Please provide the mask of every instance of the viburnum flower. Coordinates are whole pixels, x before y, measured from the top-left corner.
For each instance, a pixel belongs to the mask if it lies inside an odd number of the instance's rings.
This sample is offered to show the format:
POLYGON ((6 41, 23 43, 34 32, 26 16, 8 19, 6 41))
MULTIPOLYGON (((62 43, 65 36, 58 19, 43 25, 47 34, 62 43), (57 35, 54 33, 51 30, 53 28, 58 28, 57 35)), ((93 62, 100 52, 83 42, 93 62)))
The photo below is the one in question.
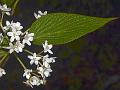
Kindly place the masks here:
POLYGON ((23 44, 25 44, 25 43, 29 45, 30 47, 31 45, 31 41, 33 41, 33 39, 34 33, 30 33, 26 32, 23 40, 23 44))
POLYGON ((45 78, 46 77, 50 76, 50 72, 52 72, 52 70, 53 69, 49 68, 37 67, 38 73, 42 75, 41 76, 45 78))
POLYGON ((20 44, 20 41, 17 41, 14 46, 12 43, 9 43, 9 47, 7 47, 5 48, 10 50, 9 51, 10 54, 15 51, 18 53, 23 51, 24 46, 21 42, 20 44))
POLYGON ((5 31, 10 29, 12 25, 13 21, 9 22, 10 21, 6 21, 6 26, 3 27, 3 28, 5 31))
POLYGON ((47 52, 51 54, 53 54, 53 52, 51 50, 53 46, 51 45, 53 44, 48 45, 48 41, 45 41, 45 44, 43 44, 44 52, 46 53, 47 52))
POLYGON ((1 32, 0 35, 0 45, 3 41, 3 36, 1 32))
POLYGON ((40 84, 40 79, 38 77, 34 76, 33 75, 30 79, 30 83, 34 86, 34 85, 39 86, 40 84))
POLYGON ((14 50, 18 53, 23 51, 24 46, 20 41, 16 41, 16 42, 14 50))
POLYGON ((43 62, 52 63, 56 62, 55 61, 55 58, 57 57, 50 57, 49 59, 49 55, 45 55, 44 57, 43 55, 43 62))
MULTIPOLYGON (((12 9, 8 8, 6 4, 2 5, 4 6, 0 5, 0 10, 2 11, 1 18, 1 23, 0 27, 2 31, 1 30, 0 37, 0 38, 1 49, 8 49, 10 53, 5 52, 5 56, 2 57, 0 63, 0 64, 3 63, 3 62, 9 54, 9 53, 12 54, 16 57, 17 61, 20 63, 24 70, 23 77, 25 77, 26 78, 25 84, 33 88, 33 86, 39 86, 41 84, 45 84, 46 82, 46 77, 49 77, 51 72, 52 72, 51 66, 50 64, 55 62, 55 58, 57 57, 50 57, 49 54, 53 54, 53 52, 51 50, 53 46, 51 45, 53 44, 48 44, 48 43, 47 39, 43 45, 43 49, 42 51, 37 53, 29 51, 28 49, 24 49, 26 44, 30 46, 32 45, 32 42, 34 37, 34 33, 29 33, 29 31, 30 29, 25 30, 27 31, 22 32, 23 27, 20 22, 6 21, 6 24, 3 28, 3 23, 2 21, 4 21, 4 13, 7 13, 5 14, 10 15, 9 11, 12 9), (26 67, 24 63, 19 57, 17 53, 23 52, 27 53, 28 59, 30 59, 30 65, 34 64, 37 66, 33 67, 35 69, 29 68, 31 69, 27 69, 27 65, 26 67), (5 40, 4 42, 2 45, 3 40, 5 40), (46 56, 47 51, 48 53, 46 56)), ((44 12, 38 11, 38 14, 34 13, 34 15, 37 19, 44 15, 47 15, 47 11, 44 12)), ((4 69, 0 68, 0 78, 3 74, 4 76, 6 73, 4 69)))
POLYGON ((14 31, 17 30, 15 31, 20 30, 24 29, 23 28, 23 26, 21 26, 20 22, 16 22, 16 23, 12 21, 11 22, 7 21, 6 22, 6 26, 3 27, 4 30, 6 30, 10 29, 14 31))
POLYGON ((12 43, 9 43, 9 47, 6 47, 6 49, 10 49, 9 50, 10 55, 13 51, 14 52, 15 47, 14 46, 12 43))
POLYGON ((22 30, 23 29, 23 25, 22 27, 20 22, 15 22, 17 23, 11 23, 11 26, 12 30, 22 30))
POLYGON ((8 15, 10 15, 9 11, 11 11, 11 8, 8 8, 6 4, 2 5, 0 3, 0 10, 4 12, 8 15))
POLYGON ((38 11, 38 15, 37 13, 34 13, 35 18, 37 19, 44 15, 47 15, 47 11, 46 11, 42 13, 42 11, 38 11))
POLYGON ((10 42, 13 42, 15 40, 20 40, 20 37, 18 36, 20 36, 22 32, 18 30, 19 31, 13 30, 11 31, 13 32, 7 32, 7 35, 11 37, 10 40, 10 42))
POLYGON ((44 55, 42 60, 43 62, 43 66, 47 68, 50 68, 50 63, 54 63, 55 62, 55 58, 57 57, 50 57, 49 59, 49 55, 45 55, 45 57, 44 55))
POLYGON ((23 77, 26 77, 26 79, 29 79, 31 75, 32 71, 32 69, 25 69, 24 72, 23 77))
POLYGON ((23 29, 23 25, 22 27, 21 24, 18 22, 14 23, 12 20, 11 24, 9 21, 6 21, 6 26, 2 28, 5 30, 9 30, 10 29, 9 33, 8 31, 7 34, 7 35, 11 37, 10 40, 12 42, 15 40, 20 40, 20 37, 19 36, 23 33, 19 30, 23 29))
POLYGON ((33 77, 29 77, 31 78, 25 81, 27 82, 22 82, 29 86, 33 88, 33 86, 39 86, 40 84, 44 84, 44 81, 39 79, 37 76, 31 76, 33 77))
POLYGON ((3 77, 1 76, 6 74, 6 73, 4 69, 0 68, 0 77, 3 77))
POLYGON ((31 66, 34 62, 36 66, 37 65, 39 64, 39 59, 40 61, 41 57, 38 57, 36 53, 33 53, 33 56, 28 56, 28 57, 31 61, 30 62, 31 66))

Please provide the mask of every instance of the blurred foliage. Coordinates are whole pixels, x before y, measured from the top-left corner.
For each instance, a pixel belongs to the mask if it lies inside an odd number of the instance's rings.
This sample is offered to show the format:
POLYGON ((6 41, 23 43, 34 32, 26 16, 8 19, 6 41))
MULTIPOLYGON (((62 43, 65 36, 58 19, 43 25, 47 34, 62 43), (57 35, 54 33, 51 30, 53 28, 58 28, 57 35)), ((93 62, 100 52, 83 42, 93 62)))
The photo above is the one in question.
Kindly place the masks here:
POLYGON ((102 68, 107 70, 108 69, 112 68, 114 65, 118 63, 117 60, 116 55, 112 54, 112 52, 110 52, 110 46, 109 46, 105 48, 101 51, 100 52, 99 57, 101 65, 102 68))
POLYGON ((70 85, 69 90, 76 90, 74 89, 79 90, 80 90, 82 85, 82 81, 75 77, 74 77, 70 83, 70 85))

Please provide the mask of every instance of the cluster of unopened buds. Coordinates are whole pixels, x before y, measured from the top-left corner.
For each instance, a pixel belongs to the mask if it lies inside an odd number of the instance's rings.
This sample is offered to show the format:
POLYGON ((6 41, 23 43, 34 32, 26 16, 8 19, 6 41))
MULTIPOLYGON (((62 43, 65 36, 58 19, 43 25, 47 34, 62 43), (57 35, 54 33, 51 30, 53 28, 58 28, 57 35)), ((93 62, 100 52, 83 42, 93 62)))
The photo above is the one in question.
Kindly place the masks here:
MULTIPOLYGON (((32 52, 26 49, 25 50, 25 45, 31 46, 31 42, 33 41, 34 33, 29 33, 29 31, 27 30, 24 32, 22 32, 23 27, 19 22, 15 22, 11 21, 12 22, 6 21, 6 26, 3 26, 2 22, 3 22, 4 15, 10 15, 11 9, 12 8, 8 8, 6 4, 2 5, 0 5, 1 16, 0 27, 1 25, 0 42, 0 48, 5 50, 9 50, 9 56, 10 54, 14 54, 14 55, 19 62, 22 66, 24 70, 23 77, 27 78, 26 79, 26 81, 22 82, 29 86, 33 88, 33 86, 38 86, 46 83, 46 78, 50 76, 50 72, 52 72, 52 70, 50 64, 55 62, 55 58, 57 57, 51 57, 48 55, 53 54, 52 50, 51 50, 53 46, 50 44, 49 46, 47 39, 43 45, 43 51, 42 51, 38 53, 32 52), (27 57, 29 61, 30 59, 30 65, 35 65, 36 68, 35 69, 31 69, 26 67, 23 62, 19 57, 17 53, 23 52, 24 51, 29 54, 28 55, 27 57), (6 44, 5 47, 2 43, 6 41, 8 43, 6 47, 6 44)), ((35 18, 37 19, 41 17, 42 15, 46 15, 47 13, 47 11, 46 10, 43 14, 41 11, 38 11, 38 15, 37 13, 34 13, 35 18)), ((5 70, 2 68, 0 68, 0 77, 6 74, 5 70)), ((0 65, 4 60, 5 58, 4 58, 0 61, 0 65)))

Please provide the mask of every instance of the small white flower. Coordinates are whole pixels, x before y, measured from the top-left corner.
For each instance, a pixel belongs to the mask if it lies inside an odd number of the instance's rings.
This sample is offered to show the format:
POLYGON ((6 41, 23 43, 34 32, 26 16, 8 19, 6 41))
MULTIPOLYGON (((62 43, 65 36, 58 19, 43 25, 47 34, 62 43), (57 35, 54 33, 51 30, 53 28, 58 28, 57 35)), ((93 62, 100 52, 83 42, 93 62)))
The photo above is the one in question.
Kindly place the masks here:
POLYGON ((14 52, 15 47, 14 46, 12 43, 9 43, 9 47, 6 47, 6 49, 10 49, 9 50, 10 55, 13 51, 14 52))
POLYGON ((20 22, 15 22, 17 23, 12 23, 12 27, 11 25, 12 30, 19 30, 23 29, 23 25, 22 27, 20 22))
POLYGON ((9 47, 7 47, 5 48, 10 50, 9 51, 10 54, 15 51, 18 53, 23 51, 24 45, 19 42, 21 41, 17 41, 14 46, 12 43, 9 43, 9 47))
POLYGON ((45 53, 48 52, 51 54, 53 54, 53 52, 51 50, 53 46, 51 45, 53 44, 48 45, 48 41, 45 41, 45 44, 43 44, 44 51, 45 53))
POLYGON ((14 50, 18 53, 23 51, 24 46, 21 42, 20 44, 20 41, 16 41, 15 48, 14 50))
POLYGON ((36 66, 37 65, 39 64, 39 59, 40 61, 41 57, 39 57, 35 54, 37 53, 33 53, 33 56, 28 56, 28 57, 31 61, 30 62, 31 66, 34 62, 36 66))
POLYGON ((3 41, 3 36, 1 32, 0 35, 0 45, 3 41))
POLYGON ((37 77, 35 76, 30 77, 27 81, 26 79, 26 82, 22 82, 25 83, 28 87, 29 85, 32 89, 33 87, 34 86, 39 86, 40 84, 44 84, 45 82, 45 80, 41 80, 37 77))
POLYGON ((19 30, 23 29, 23 28, 19 22, 13 23, 12 21, 11 23, 8 21, 6 21, 6 25, 8 25, 4 27, 4 30, 7 30, 11 28, 13 30, 9 32, 7 32, 7 35, 11 37, 10 40, 12 42, 15 40, 20 40, 20 37, 19 36, 23 33, 19 30))
POLYGON ((40 79, 38 77, 34 76, 33 75, 30 79, 30 83, 34 86, 34 85, 39 86, 40 84, 40 79))
POLYGON ((50 57, 49 59, 49 55, 45 55, 43 58, 43 62, 52 63, 56 62, 55 61, 55 58, 57 57, 50 57))
POLYGON ((8 21, 6 21, 6 26, 3 27, 3 28, 5 31, 10 29, 12 25, 13 21, 11 21, 11 23, 8 21))
POLYGON ((44 61, 43 64, 44 67, 46 68, 50 68, 50 64, 48 62, 44 61))
POLYGON ((50 76, 50 72, 52 72, 52 69, 50 68, 46 68, 45 67, 44 72, 45 77, 49 77, 50 76))
POLYGON ((32 69, 25 69, 24 72, 23 77, 26 77, 26 79, 29 79, 31 75, 32 71, 32 69))
POLYGON ((6 4, 2 5, 0 3, 0 10, 4 12, 8 15, 10 15, 9 11, 11 11, 11 8, 8 8, 6 4))
POLYGON ((6 73, 4 69, 0 68, 0 77, 3 77, 1 76, 6 74, 6 73))
POLYGON ((42 58, 43 62, 43 66, 47 68, 50 68, 50 63, 54 63, 55 62, 55 58, 57 57, 53 57, 49 58, 49 55, 43 56, 43 60, 42 58))
POLYGON ((23 44, 25 44, 25 43, 29 45, 30 47, 31 45, 31 41, 33 41, 33 39, 34 33, 30 33, 26 32, 26 33, 23 40, 23 44))
POLYGON ((14 23, 13 21, 9 22, 10 21, 6 21, 6 26, 3 27, 4 30, 12 29, 12 31, 19 31, 24 28, 22 27, 24 26, 21 26, 20 22, 18 22, 14 23))
POLYGON ((49 77, 50 76, 50 72, 52 72, 52 70, 53 69, 49 68, 37 67, 38 73, 41 74, 42 77, 49 77))
POLYGON ((18 36, 20 36, 22 32, 20 31, 12 30, 12 32, 7 32, 7 35, 11 37, 10 40, 10 42, 13 42, 15 40, 20 40, 20 37, 18 36))
POLYGON ((35 18, 37 19, 44 15, 47 15, 47 11, 43 12, 43 13, 40 11, 39 10, 37 15, 37 13, 34 13, 35 18))

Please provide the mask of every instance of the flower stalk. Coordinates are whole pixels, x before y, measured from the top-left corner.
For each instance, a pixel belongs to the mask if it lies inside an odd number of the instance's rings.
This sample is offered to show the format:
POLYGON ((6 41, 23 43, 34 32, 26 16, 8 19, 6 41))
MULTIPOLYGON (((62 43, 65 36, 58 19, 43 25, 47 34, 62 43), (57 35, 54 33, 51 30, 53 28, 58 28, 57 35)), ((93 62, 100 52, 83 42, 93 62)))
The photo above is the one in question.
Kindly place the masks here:
POLYGON ((23 68, 24 69, 28 69, 26 67, 21 60, 16 54, 15 52, 14 55, 23 68))
POLYGON ((2 59, 0 61, 0 66, 2 64, 8 55, 7 53, 6 55, 4 55, 2 59))

